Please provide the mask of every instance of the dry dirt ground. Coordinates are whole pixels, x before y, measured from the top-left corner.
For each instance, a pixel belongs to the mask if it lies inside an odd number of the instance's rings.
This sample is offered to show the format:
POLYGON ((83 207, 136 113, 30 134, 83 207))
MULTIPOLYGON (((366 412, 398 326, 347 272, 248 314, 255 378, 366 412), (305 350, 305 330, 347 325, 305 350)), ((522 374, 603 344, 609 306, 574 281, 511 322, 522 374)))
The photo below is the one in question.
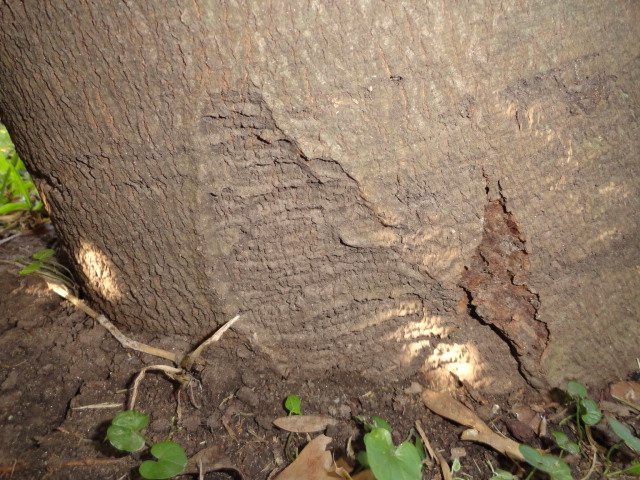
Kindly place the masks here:
MULTIPOLYGON (((18 276, 15 266, 4 263, 0 265, 0 478, 23 479, 135 479, 142 454, 124 454, 113 449, 104 437, 111 418, 125 407, 133 378, 145 366, 168 362, 123 348, 104 328, 47 289, 43 280, 33 276, 18 276)), ((203 354, 209 364, 199 372, 200 384, 190 392, 177 390, 175 384, 160 374, 149 374, 141 384, 136 408, 152 416, 145 434, 156 442, 170 437, 182 445, 190 457, 205 448, 210 462, 217 464, 222 470, 208 473, 204 478, 263 480, 271 478, 289 463, 285 451, 287 433, 274 427, 272 421, 286 414, 282 403, 290 393, 301 396, 303 413, 329 415, 342 421, 325 432, 334 440, 329 447, 336 457, 345 456, 349 438, 356 452, 362 444, 362 433, 351 417, 355 415, 377 415, 384 418, 394 427, 394 441, 401 442, 419 419, 433 446, 450 462, 452 455, 460 455, 465 479, 490 479, 489 463, 517 473, 517 465, 487 448, 458 440, 463 428, 428 411, 416 393, 407 393, 411 380, 398 384, 374 385, 356 377, 332 371, 323 378, 295 382, 269 370, 264 359, 258 358, 231 329, 203 354), (179 400, 181 416, 176 415, 179 400)), ((534 410, 550 419, 557 414, 560 406, 531 392, 505 392, 502 398, 482 398, 461 388, 458 397, 497 429, 510 436, 516 435, 537 447, 544 443, 526 422, 516 420, 514 411, 534 410)), ((22 236, 0 246, 0 260, 28 257, 54 240, 46 236, 22 236)), ((189 339, 136 336, 137 340, 172 351, 186 351, 189 339)), ((442 479, 439 468, 434 463, 425 473, 424 478, 442 479)), ((293 442, 304 445, 304 435, 293 442)), ((176 477, 196 479, 197 475, 176 477)))

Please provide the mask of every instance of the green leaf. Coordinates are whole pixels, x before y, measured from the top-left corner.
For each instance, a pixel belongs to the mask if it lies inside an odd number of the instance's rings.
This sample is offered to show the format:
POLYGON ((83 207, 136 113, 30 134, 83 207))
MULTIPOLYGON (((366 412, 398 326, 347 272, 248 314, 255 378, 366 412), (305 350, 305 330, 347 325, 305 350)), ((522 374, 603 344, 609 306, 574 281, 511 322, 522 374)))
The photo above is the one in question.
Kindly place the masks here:
POLYGON ((580 453, 580 448, 578 444, 569 440, 568 436, 562 432, 553 431, 552 434, 555 438, 557 444, 561 449, 566 451, 571 454, 576 454, 580 453))
POLYGON ((625 473, 631 474, 636 476, 640 476, 640 462, 638 462, 635 458, 632 462, 632 466, 628 468, 623 471, 625 473))
POLYGON ((187 456, 181 446, 174 442, 166 441, 155 444, 151 449, 151 454, 159 460, 156 461, 147 460, 140 465, 139 470, 140 475, 144 478, 152 480, 159 479, 167 479, 179 474, 183 471, 187 463, 187 456))
POLYGON ((15 211, 22 210, 28 210, 29 208, 29 204, 25 202, 14 202, 3 205, 0 208, 0 215, 4 215, 15 211))
POLYGON ((565 462, 558 458, 550 455, 546 455, 542 454, 530 446, 523 444, 519 446, 519 450, 527 462, 528 463, 537 469, 548 474, 552 480, 573 480, 570 468, 565 462))
POLYGON ((368 458, 368 456, 366 450, 363 450, 358 453, 357 459, 360 465, 364 468, 370 468, 370 464, 368 458))
POLYGON ((500 469, 493 471, 493 476, 489 479, 492 480, 517 480, 517 477, 512 474, 509 472, 500 469))
POLYGON ((583 398, 587 397, 587 391, 584 385, 576 381, 569 381, 567 384, 567 390, 570 395, 574 397, 583 398))
POLYGON ((376 416, 372 416, 372 426, 371 430, 375 429, 376 428, 382 428, 389 431, 390 432, 392 432, 392 428, 388 422, 380 417, 376 416))
POLYGON ((601 420, 602 414, 600 410, 595 401, 591 399, 587 398, 583 398, 578 401, 578 407, 581 418, 586 425, 595 425, 601 420))
POLYGON ((19 271, 19 275, 28 275, 33 273, 37 271, 43 266, 43 262, 38 260, 35 260, 19 271))
POLYGON ((38 260, 46 260, 50 258, 55 254, 54 250, 48 249, 44 249, 34 253, 32 256, 33 259, 38 260))
POLYGON ((301 399, 296 395, 289 395, 285 401, 285 408, 289 413, 291 415, 301 415, 301 399))
POLYGON ((421 460, 422 461, 426 459, 426 454, 424 444, 421 438, 417 436, 415 443, 415 445, 421 460))
POLYGON ((117 449, 129 452, 134 452, 139 450, 144 446, 145 442, 144 436, 137 432, 149 424, 149 417, 146 415, 134 410, 129 410, 120 413, 113 418, 111 426, 107 429, 107 437, 111 444, 117 449))
POLYGON ((423 477, 421 472, 422 466, 421 460, 416 448, 412 443, 405 442, 397 447, 394 446, 391 438, 391 434, 386 428, 376 428, 364 436, 364 441, 370 466, 377 480, 419 480, 423 477))
POLYGON ((617 435, 632 449, 636 451, 640 452, 640 438, 634 436, 630 428, 616 419, 612 417, 608 417, 607 419, 611 427, 615 433, 617 435))

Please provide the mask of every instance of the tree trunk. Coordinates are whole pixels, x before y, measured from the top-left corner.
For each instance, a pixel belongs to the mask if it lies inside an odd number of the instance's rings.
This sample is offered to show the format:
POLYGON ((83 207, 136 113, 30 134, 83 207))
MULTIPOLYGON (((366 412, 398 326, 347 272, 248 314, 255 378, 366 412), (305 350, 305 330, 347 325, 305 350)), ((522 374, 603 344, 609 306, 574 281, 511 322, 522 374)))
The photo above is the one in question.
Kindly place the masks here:
POLYGON ((640 170, 638 138, 640 5, 632 1, 451 2, 410 0, 385 3, 359 1, 300 4, 286 0, 263 2, 42 1, 2 2, 0 109, 18 148, 35 177, 65 249, 75 263, 89 299, 103 312, 129 330, 191 335, 194 344, 236 313, 244 314, 238 328, 256 352, 266 353, 276 366, 308 375, 334 367, 382 379, 400 379, 421 369, 434 382, 451 372, 485 389, 560 383, 570 377, 596 384, 631 371, 637 355, 640 239, 638 230, 640 170))

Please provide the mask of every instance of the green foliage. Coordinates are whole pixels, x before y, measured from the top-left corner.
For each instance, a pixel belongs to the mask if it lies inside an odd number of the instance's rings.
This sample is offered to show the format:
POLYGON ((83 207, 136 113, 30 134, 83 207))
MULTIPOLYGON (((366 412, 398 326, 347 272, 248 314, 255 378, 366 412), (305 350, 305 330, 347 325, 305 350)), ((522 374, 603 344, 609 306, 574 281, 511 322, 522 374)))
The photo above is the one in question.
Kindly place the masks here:
POLYGON ((602 414, 599 408, 595 402, 587 396, 588 394, 585 386, 578 382, 574 381, 569 381, 567 384, 567 391, 571 397, 576 401, 576 420, 580 429, 580 419, 586 425, 592 426, 598 423, 602 419, 602 414))
POLYGON ((43 205, 39 198, 37 191, 22 161, 17 153, 5 126, 0 124, 0 216, 19 211, 37 211, 41 210, 43 205))
POLYGON ((374 428, 371 432, 367 433, 364 437, 368 463, 377 480, 419 480, 423 477, 421 472, 422 466, 421 458, 415 445, 410 442, 404 442, 396 447, 393 443, 390 431, 385 428, 374 428))
POLYGON ((612 417, 608 417, 607 419, 611 427, 615 434, 619 436, 630 448, 640 453, 640 438, 633 435, 630 428, 620 422, 616 419, 612 417))
POLYGON ((151 454, 159 460, 156 461, 148 460, 142 463, 139 468, 139 472, 142 477, 148 479, 167 479, 179 474, 183 471, 187 463, 187 456, 181 446, 174 442, 168 441, 155 444, 151 449, 151 454))
POLYGON ((56 253, 48 248, 34 253, 29 260, 20 258, 15 261, 24 266, 19 272, 19 275, 37 274, 65 285, 68 287, 73 287, 73 281, 71 272, 63 265, 51 259, 56 253))
POLYGON ((565 433, 555 431, 551 433, 555 438, 558 447, 567 452, 571 454, 576 454, 580 453, 580 447, 577 443, 570 441, 568 437, 565 433))
POLYGON ((121 412, 113 418, 111 425, 107 431, 107 437, 109 441, 115 448, 128 452, 135 452, 143 448, 145 444, 145 437, 138 432, 149 424, 149 417, 143 413, 133 410, 121 412))
POLYGON ((492 472, 492 477, 488 480, 517 480, 517 477, 507 471, 499 469, 494 469, 493 465, 489 461, 489 466, 492 472))
POLYGON ((547 473, 552 480, 573 480, 570 468, 564 461, 551 455, 542 454, 532 447, 525 445, 520 445, 519 449, 525 460, 528 463, 538 470, 547 473))
POLYGON ((289 395, 286 399, 284 405, 285 408, 290 415, 302 415, 301 408, 301 398, 296 395, 289 395))
MULTIPOLYGON (((134 410, 122 411, 113 418, 111 425, 107 431, 107 437, 110 443, 117 449, 129 452, 135 452, 143 448, 148 441, 139 431, 149 424, 149 416, 134 410)), ((151 453, 158 461, 149 460, 142 463, 139 468, 139 472, 142 477, 148 479, 167 479, 179 474, 184 470, 187 462, 187 456, 181 446, 174 442, 166 441, 155 444, 151 448, 151 453)))

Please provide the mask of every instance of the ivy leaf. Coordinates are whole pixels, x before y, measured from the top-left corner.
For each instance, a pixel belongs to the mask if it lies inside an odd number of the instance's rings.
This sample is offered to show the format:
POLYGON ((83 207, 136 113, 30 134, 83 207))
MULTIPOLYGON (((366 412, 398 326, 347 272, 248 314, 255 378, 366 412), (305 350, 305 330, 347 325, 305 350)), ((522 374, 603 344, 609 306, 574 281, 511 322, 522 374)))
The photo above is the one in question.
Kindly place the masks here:
POLYGON ((155 444, 151 449, 151 454, 159 460, 157 461, 147 460, 140 465, 139 472, 142 477, 152 480, 161 479, 167 479, 179 474, 183 471, 187 463, 187 456, 181 446, 174 442, 168 441, 155 444))
POLYGON ((291 415, 301 415, 301 398, 296 395, 289 395, 285 401, 285 408, 289 413, 291 415))
POLYGON ((128 410, 120 413, 114 417, 110 426, 107 431, 107 437, 110 443, 117 449, 129 452, 134 452, 140 450, 145 444, 145 439, 143 435, 137 432, 148 425, 150 418, 146 415, 134 410, 128 410))
POLYGON ((602 414, 600 410, 595 401, 591 399, 587 398, 583 398, 578 401, 578 407, 580 412, 581 418, 586 425, 595 425, 601 420, 602 414))
POLYGON ((607 419, 611 427, 615 433, 617 435, 631 448, 636 451, 640 452, 640 438, 634 436, 630 428, 616 419, 612 417, 608 417, 607 419))
POLYGON ((555 438, 557 445, 563 450, 571 454, 576 454, 580 453, 580 448, 578 444, 569 440, 568 436, 564 433, 555 431, 551 433, 555 438))
POLYGON ((393 444, 390 432, 384 428, 375 428, 369 433, 365 435, 364 440, 368 459, 371 469, 377 480, 420 480, 422 477, 422 465, 419 454, 415 446, 409 442, 405 442, 396 447, 393 444))
POLYGON ((554 456, 542 454, 535 449, 527 445, 522 444, 519 447, 520 452, 528 463, 537 469, 548 474, 552 480, 573 480, 570 468, 564 461, 554 456))
POLYGON ((576 381, 569 381, 567 384, 567 390, 570 395, 574 397, 582 398, 586 398, 588 394, 585 386, 580 383, 576 381))
POLYGON ((392 431, 392 428, 388 422, 382 418, 377 416, 373 416, 372 419, 372 430, 378 428, 382 428, 390 432, 392 431))

